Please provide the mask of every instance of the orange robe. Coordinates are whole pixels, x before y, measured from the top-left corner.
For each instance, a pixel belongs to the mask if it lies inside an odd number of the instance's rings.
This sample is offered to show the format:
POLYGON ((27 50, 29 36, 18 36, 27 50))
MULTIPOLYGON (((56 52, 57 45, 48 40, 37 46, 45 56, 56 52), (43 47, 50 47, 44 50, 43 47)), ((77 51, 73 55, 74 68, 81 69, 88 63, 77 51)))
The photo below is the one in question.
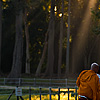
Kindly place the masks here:
POLYGON ((98 96, 98 100, 100 100, 100 76, 99 78, 99 91, 98 96))
POLYGON ((93 100, 98 100, 98 91, 99 91, 98 87, 99 83, 99 79, 95 72, 91 70, 86 70, 82 71, 77 79, 76 83, 79 88, 78 93, 80 95, 86 96, 87 97, 93 100))
POLYGON ((98 96, 98 100, 100 100, 100 82, 99 84, 99 91, 98 96))

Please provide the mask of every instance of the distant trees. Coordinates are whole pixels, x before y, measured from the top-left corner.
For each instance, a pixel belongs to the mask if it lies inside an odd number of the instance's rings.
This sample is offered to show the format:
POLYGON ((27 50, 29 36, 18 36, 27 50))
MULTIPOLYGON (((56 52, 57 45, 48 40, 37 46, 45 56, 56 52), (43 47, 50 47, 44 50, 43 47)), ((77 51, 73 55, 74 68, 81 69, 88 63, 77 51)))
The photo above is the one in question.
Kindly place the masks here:
MULTIPOLYGON (((68 1, 64 0, 10 0, 6 0, 8 1, 3 1, 3 9, 1 7, 2 7, 0 4, 0 35, 2 34, 3 35, 2 50, 3 48, 2 53, 0 52, 1 56, 2 55, 2 67, 3 71, 9 73, 9 77, 20 77, 22 72, 23 73, 30 74, 34 74, 38 77, 42 75, 44 75, 44 77, 52 78, 54 75, 59 78, 63 75, 65 76, 67 75, 69 71, 73 73, 74 73, 78 72, 84 68, 88 68, 88 66, 94 59, 92 55, 94 52, 94 47, 90 47, 98 44, 97 42, 93 43, 94 37, 98 37, 97 41, 98 39, 99 41, 99 24, 100 26, 99 20, 95 16, 96 20, 92 22, 95 23, 90 25, 89 24, 89 29, 87 32, 88 37, 86 42, 85 41, 81 41, 80 36, 83 40, 83 37, 86 32, 86 28, 84 26, 84 31, 81 32, 81 27, 85 22, 84 18, 90 18, 85 14, 89 9, 89 1, 83 1, 71 0, 70 10, 68 14, 68 1), (67 33, 68 33, 67 29, 70 25, 70 34, 68 37, 67 33), (70 15, 70 24, 68 27, 68 20, 69 16, 68 15, 70 15), (83 49, 83 47, 82 42, 86 43, 86 44, 83 49), (68 47, 70 52, 65 52, 68 47), (92 31, 93 26, 95 30, 92 31), (93 35, 92 32, 97 34, 93 35), (79 52, 78 50, 83 50, 79 52), (3 10, 3 15, 2 16, 2 12, 3 10), (83 66, 86 65, 86 67, 83 66), (67 58, 68 60, 65 59, 67 58)), ((92 12, 99 16, 100 11, 99 13, 92 12)), ((1 39, 0 40, 0 48, 1 51, 1 39)), ((96 60, 100 58, 95 58, 96 60)), ((0 3, 1 5, 1 0, 0 3)))
POLYGON ((51 3, 50 16, 48 28, 45 36, 45 42, 43 51, 41 59, 36 71, 36 76, 39 76, 40 75, 42 66, 43 66, 44 58, 46 58, 46 48, 47 50, 47 60, 46 70, 44 74, 45 74, 45 76, 51 77, 56 73, 59 78, 61 75, 62 58, 62 56, 63 50, 62 52, 63 46, 63 36, 64 32, 63 28, 64 24, 63 18, 64 14, 64 0, 60 1, 53 1, 51 0, 51 3), (48 50, 47 48, 47 44, 48 46, 48 50))
MULTIPOLYGON (((13 1, 13 2, 16 13, 16 29, 15 44, 13 56, 13 61, 11 71, 8 77, 20 77, 22 71, 23 59, 23 39, 25 39, 25 44, 26 44, 25 46, 26 50, 25 50, 26 52, 24 58, 25 56, 25 66, 24 70, 25 68, 25 73, 30 74, 30 61, 29 46, 29 25, 30 21, 29 23, 27 16, 28 18, 29 11, 27 10, 31 8, 30 2, 32 2, 27 0, 24 2, 20 0, 18 0, 20 1, 17 0, 13 1), (22 37, 24 36, 23 29, 25 33, 25 38, 22 37), (23 27, 23 20, 24 22, 24 30, 23 27), (24 17, 24 21, 23 19, 24 17)), ((36 7, 34 6, 32 9, 33 9, 36 7)), ((37 0, 36 2, 38 2, 37 0)))

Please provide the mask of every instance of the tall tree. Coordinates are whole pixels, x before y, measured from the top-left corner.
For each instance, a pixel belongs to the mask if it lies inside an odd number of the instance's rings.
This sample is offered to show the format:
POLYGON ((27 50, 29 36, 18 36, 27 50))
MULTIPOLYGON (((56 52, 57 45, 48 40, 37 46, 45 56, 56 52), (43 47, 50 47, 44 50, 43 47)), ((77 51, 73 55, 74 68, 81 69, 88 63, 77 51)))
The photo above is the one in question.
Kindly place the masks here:
MULTIPOLYGON (((30 60, 29 47, 29 37, 28 24, 27 16, 28 14, 27 5, 25 8, 24 22, 25 26, 25 30, 26 42, 26 66, 25 73, 31 74, 30 73, 30 60)), ((25 2, 28 3, 28 0, 25 2)))
POLYGON ((62 14, 60 24, 60 34, 59 47, 59 53, 58 66, 58 77, 62 76, 61 75, 61 71, 62 59, 62 46, 63 34, 63 20, 64 8, 64 0, 62 0, 62 12, 61 10, 62 14))
POLYGON ((49 33, 46 33, 45 36, 45 42, 43 50, 42 56, 39 63, 37 68, 36 73, 35 75, 38 76, 40 76, 41 71, 44 60, 47 49, 47 43, 48 45, 47 38, 47 34, 49 33))
POLYGON ((1 41, 2 37, 2 1, 0 0, 0 73, 1 71, 1 43, 2 39, 1 41))
POLYGON ((51 77, 52 77, 53 73, 54 61, 54 41, 55 27, 55 20, 54 22, 55 18, 55 13, 54 12, 55 4, 55 0, 51 0, 51 6, 50 19, 48 30, 48 52, 47 65, 45 75, 47 75, 51 77))
POLYGON ((68 77, 69 71, 69 50, 70 40, 69 42, 70 36, 70 6, 71 0, 69 0, 68 7, 68 25, 67 38, 67 44, 66 57, 66 71, 65 76, 68 77))
POLYGON ((16 0, 15 4, 16 10, 16 32, 15 41, 15 45, 13 55, 13 59, 12 68, 10 73, 8 77, 10 77, 15 78, 20 77, 21 73, 22 66, 22 62, 23 48, 23 41, 22 26, 22 14, 23 16, 22 10, 22 6, 21 8, 22 4, 22 1, 20 0, 16 0))

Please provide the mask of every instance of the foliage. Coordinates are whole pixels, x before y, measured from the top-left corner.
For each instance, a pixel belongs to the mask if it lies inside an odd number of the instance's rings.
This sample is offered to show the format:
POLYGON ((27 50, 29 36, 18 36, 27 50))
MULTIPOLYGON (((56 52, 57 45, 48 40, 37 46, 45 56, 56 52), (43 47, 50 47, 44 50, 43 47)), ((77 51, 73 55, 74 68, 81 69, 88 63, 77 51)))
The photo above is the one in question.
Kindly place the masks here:
POLYGON ((3 5, 3 27, 2 31, 3 29, 2 34, 3 32, 2 37, 2 68, 3 72, 7 73, 8 72, 10 71, 12 62, 12 57, 14 44, 15 36, 15 29, 14 31, 15 27, 15 14, 14 7, 11 2, 4 2, 3 5))
POLYGON ((30 23, 29 27, 30 39, 30 48, 31 62, 32 68, 31 66, 32 71, 31 69, 32 73, 34 69, 34 73, 37 67, 41 57, 44 44, 45 34, 47 30, 48 24, 48 22, 46 20, 46 12, 47 14, 46 10, 43 10, 43 5, 45 4, 41 3, 39 3, 41 4, 35 9, 31 11, 30 10, 30 15, 28 16, 28 20, 30 23))
POLYGON ((99 1, 99 3, 97 7, 99 7, 95 10, 93 10, 91 11, 93 16, 93 20, 95 24, 93 30, 93 31, 96 35, 100 34, 100 0, 99 1))
MULTIPOLYGON (((36 1, 30 0, 28 0, 27 4, 26 5, 24 1, 24 4, 22 4, 23 0, 20 1, 22 2, 18 5, 16 5, 16 8, 14 7, 16 3, 15 1, 17 0, 5 0, 7 1, 3 2, 3 27, 2 50, 2 70, 4 73, 8 73, 10 71, 12 64, 12 59, 14 47, 15 39, 15 19, 16 11, 20 10, 21 8, 19 7, 23 7, 23 10, 26 6, 28 9, 28 18, 27 22, 29 26, 30 40, 30 53, 31 57, 30 62, 31 60, 31 67, 32 65, 31 69, 32 69, 31 71, 32 73, 35 72, 36 69, 39 62, 40 58, 41 57, 44 43, 45 34, 47 30, 48 24, 47 26, 48 21, 47 23, 47 18, 46 13, 47 15, 47 10, 45 9, 44 11, 43 7, 47 6, 46 3, 48 1, 44 2, 38 2, 41 0, 34 0, 36 1)), ((24 52, 23 59, 23 70, 26 68, 24 68, 25 66, 25 42, 24 43, 24 49, 23 54, 24 52)), ((23 36, 24 42, 25 40, 24 36, 25 37, 23 34, 23 36)), ((24 25, 23 27, 23 33, 24 31, 24 25)), ((23 72, 25 71, 21 71, 23 72)))

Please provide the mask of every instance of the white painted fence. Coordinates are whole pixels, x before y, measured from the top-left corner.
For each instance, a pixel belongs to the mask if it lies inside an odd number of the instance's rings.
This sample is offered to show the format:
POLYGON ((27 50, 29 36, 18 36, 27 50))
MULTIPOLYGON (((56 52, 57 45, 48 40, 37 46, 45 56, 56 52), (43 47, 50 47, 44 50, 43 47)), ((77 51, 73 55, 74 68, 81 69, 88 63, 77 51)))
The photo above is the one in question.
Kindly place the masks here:
POLYGON ((34 79, 30 78, 0 78, 0 85, 4 85, 19 86, 35 86, 40 87, 38 86, 42 87, 40 86, 45 87, 61 87, 72 86, 76 86, 76 80, 66 79, 42 79, 32 78, 34 79))

